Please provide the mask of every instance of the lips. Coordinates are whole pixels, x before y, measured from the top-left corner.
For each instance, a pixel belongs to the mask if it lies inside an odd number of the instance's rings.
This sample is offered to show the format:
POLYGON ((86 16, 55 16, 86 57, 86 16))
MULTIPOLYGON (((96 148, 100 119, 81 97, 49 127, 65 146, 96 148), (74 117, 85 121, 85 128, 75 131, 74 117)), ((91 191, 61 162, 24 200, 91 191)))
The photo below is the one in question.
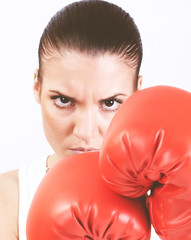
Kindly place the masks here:
POLYGON ((80 147, 76 148, 73 148, 69 150, 73 153, 71 154, 77 154, 89 152, 97 152, 101 149, 89 148, 85 148, 80 147))

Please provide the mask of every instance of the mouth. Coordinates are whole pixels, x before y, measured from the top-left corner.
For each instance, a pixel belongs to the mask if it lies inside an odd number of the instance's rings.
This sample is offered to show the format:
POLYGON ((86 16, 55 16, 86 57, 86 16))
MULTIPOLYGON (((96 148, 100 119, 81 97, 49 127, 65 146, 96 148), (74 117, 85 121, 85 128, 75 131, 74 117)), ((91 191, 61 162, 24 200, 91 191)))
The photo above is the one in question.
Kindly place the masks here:
POLYGON ((73 154, 78 154, 90 152, 96 152, 100 151, 100 149, 90 148, 84 148, 78 147, 80 148, 75 148, 69 149, 72 153, 73 154))

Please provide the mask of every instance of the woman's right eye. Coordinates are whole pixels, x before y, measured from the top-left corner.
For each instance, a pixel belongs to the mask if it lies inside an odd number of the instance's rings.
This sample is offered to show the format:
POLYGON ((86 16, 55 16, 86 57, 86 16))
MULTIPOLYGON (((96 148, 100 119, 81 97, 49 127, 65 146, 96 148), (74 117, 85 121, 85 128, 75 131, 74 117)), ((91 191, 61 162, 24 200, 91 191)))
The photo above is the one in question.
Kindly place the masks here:
POLYGON ((68 97, 62 96, 52 96, 51 98, 54 102, 54 103, 57 107, 64 108, 69 108, 75 105, 74 104, 74 103, 72 99, 68 97))

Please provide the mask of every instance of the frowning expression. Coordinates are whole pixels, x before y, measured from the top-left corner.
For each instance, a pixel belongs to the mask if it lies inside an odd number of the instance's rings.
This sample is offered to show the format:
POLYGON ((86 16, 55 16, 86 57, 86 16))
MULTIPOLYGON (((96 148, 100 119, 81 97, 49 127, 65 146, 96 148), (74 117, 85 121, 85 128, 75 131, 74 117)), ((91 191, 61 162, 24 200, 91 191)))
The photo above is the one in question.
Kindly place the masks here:
POLYGON ((74 51, 65 52, 64 56, 53 56, 43 62, 43 71, 42 82, 40 85, 36 73, 35 77, 34 90, 37 101, 41 104, 44 131, 48 141, 58 157, 62 157, 88 151, 96 151, 100 149, 104 135, 112 118, 122 103, 135 91, 136 71, 123 62, 121 57, 107 53, 93 57, 87 54, 74 51))

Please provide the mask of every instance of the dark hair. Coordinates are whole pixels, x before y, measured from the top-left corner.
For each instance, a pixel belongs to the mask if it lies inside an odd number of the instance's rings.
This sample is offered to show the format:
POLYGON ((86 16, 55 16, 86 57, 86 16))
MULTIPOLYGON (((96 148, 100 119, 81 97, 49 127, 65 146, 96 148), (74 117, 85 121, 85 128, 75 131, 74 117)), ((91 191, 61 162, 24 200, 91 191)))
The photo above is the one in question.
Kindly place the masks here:
POLYGON ((86 1, 75 2, 58 11, 51 19, 44 31, 40 40, 39 51, 39 77, 41 76, 42 60, 45 56, 50 56, 56 51, 61 55, 64 49, 76 50, 81 52, 85 52, 94 56, 94 55, 107 52, 120 55, 125 60, 129 66, 136 68, 138 75, 142 59, 142 44, 140 35, 138 29, 130 15, 121 8, 113 4, 99 0, 84 0, 86 1))

